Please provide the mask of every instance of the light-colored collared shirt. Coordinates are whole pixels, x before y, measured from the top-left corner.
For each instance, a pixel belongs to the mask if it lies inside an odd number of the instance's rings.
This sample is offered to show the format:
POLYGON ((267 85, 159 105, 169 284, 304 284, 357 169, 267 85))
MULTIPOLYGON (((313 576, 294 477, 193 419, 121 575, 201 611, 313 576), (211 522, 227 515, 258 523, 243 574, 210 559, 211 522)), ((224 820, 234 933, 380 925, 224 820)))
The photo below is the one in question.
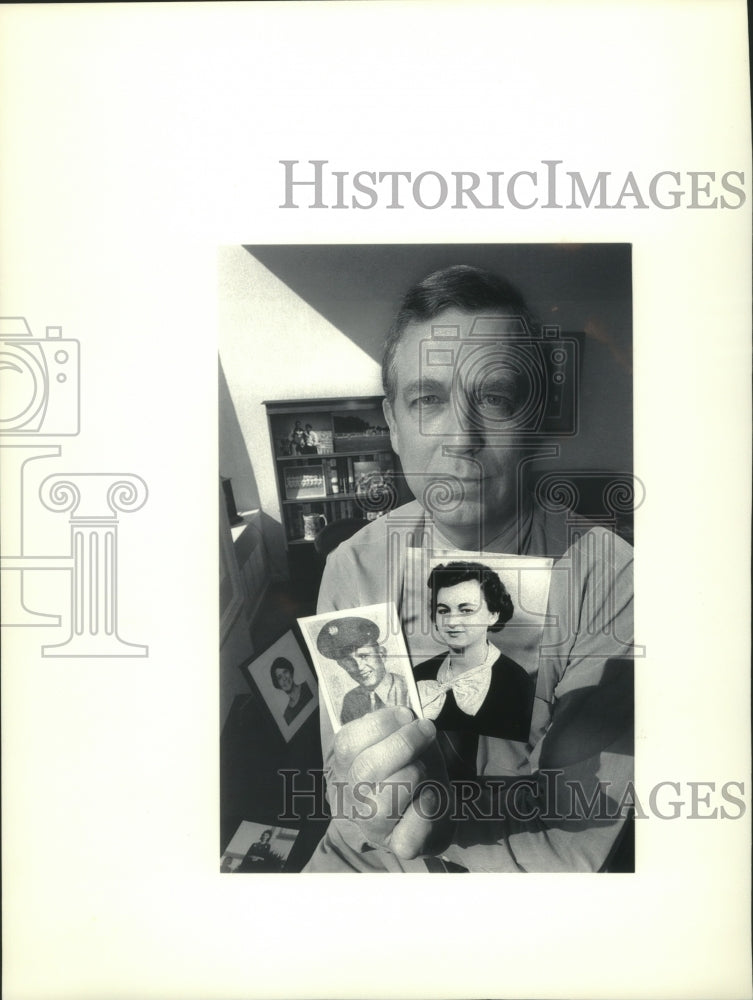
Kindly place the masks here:
POLYGON ((386 672, 382 680, 372 693, 377 695, 385 705, 392 706, 408 706, 408 695, 406 682, 403 678, 396 674, 390 672, 386 672))

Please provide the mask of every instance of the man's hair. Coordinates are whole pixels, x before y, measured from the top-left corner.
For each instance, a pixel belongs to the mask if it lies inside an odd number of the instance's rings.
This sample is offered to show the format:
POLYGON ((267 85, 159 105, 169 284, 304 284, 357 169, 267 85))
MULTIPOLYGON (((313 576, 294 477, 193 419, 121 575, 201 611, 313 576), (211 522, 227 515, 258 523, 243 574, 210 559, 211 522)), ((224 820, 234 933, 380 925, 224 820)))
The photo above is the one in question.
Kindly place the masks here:
POLYGON ((430 592, 430 606, 432 623, 436 620, 438 594, 440 590, 469 581, 478 582, 483 597, 489 611, 497 616, 497 621, 488 628, 490 632, 500 632, 513 615, 514 607, 511 597, 496 572, 481 563, 456 561, 445 564, 440 564, 432 569, 427 582, 430 592))
POLYGON ((272 662, 270 669, 270 674, 273 685, 275 688, 280 689, 280 685, 278 681, 276 672, 281 669, 289 671, 291 675, 291 678, 294 677, 294 668, 290 661, 283 657, 278 657, 272 662))
POLYGON ((455 308, 468 313, 487 311, 495 314, 521 316, 530 331, 535 330, 536 322, 521 293, 507 280, 486 270, 468 265, 454 265, 433 273, 411 288, 406 294, 385 341, 382 366, 383 391, 391 403, 395 400, 396 386, 395 353, 406 327, 413 322, 426 322, 448 309, 455 308))

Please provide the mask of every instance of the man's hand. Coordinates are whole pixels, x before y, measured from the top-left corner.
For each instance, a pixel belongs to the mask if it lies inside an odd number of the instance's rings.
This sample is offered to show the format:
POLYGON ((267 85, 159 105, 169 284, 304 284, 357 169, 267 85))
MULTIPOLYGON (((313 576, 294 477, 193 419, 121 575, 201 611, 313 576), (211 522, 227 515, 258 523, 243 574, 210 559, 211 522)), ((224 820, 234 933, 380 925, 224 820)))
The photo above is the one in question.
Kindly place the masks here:
POLYGON ((432 721, 415 718, 409 708, 384 708, 346 724, 335 734, 332 780, 339 785, 338 801, 344 806, 346 816, 356 822, 367 842, 387 849, 400 858, 411 859, 423 854, 440 854, 451 842, 453 825, 450 816, 450 790, 443 758, 436 742, 436 731, 432 721), (430 783, 420 789, 421 782, 430 783))

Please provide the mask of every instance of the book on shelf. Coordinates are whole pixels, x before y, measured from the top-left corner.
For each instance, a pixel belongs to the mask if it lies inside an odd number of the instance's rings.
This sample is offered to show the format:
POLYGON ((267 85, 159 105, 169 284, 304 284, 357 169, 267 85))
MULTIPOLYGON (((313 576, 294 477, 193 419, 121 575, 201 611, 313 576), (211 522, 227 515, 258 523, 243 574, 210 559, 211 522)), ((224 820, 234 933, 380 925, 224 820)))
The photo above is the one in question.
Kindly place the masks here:
POLYGON ((327 476, 327 491, 328 495, 338 495, 341 490, 341 480, 337 462, 334 458, 325 461, 327 476))
POLYGON ((299 508, 289 507, 284 507, 283 512, 286 536, 290 540, 294 540, 303 537, 303 526, 299 508))

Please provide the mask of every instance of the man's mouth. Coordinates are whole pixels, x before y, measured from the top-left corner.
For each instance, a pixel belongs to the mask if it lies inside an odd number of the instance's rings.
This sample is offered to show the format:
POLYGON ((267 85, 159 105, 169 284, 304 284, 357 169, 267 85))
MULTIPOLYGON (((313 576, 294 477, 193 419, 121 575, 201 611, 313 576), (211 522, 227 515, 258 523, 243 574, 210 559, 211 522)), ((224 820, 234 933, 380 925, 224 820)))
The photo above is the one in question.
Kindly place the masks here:
POLYGON ((448 473, 448 476, 463 483, 478 483, 484 481, 487 477, 481 470, 475 473, 464 471, 461 473, 448 473))
POLYGON ((448 478, 450 484, 464 491, 469 490, 481 490, 485 487, 489 477, 481 474, 477 475, 465 475, 454 475, 448 478))

